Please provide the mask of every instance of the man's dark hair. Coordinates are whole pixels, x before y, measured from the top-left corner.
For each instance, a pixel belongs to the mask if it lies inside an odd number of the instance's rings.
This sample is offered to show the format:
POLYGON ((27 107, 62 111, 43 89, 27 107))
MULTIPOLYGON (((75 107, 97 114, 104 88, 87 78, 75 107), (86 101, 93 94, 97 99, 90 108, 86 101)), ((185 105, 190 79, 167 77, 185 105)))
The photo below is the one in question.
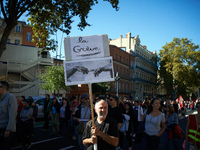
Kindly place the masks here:
POLYGON ((8 92, 9 88, 9 83, 5 81, 0 81, 0 82, 2 85, 2 87, 5 87, 8 92))
POLYGON ((45 95, 49 97, 47 98, 50 98, 50 95, 48 94, 45 95))
POLYGON ((117 101, 117 105, 118 103, 119 98, 115 95, 114 95, 109 96, 113 98, 117 101))
POLYGON ((25 100, 25 96, 20 96, 24 99, 22 100, 25 100))

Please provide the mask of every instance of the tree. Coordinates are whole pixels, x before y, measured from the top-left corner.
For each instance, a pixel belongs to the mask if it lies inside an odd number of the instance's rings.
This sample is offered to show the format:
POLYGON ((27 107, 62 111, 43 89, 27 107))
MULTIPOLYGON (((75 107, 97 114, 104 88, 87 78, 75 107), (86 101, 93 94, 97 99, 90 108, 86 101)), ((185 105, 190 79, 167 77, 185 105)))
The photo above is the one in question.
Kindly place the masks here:
POLYGON ((111 85, 110 87, 110 82, 102 82, 98 83, 93 83, 92 86, 92 93, 95 94, 100 94, 98 93, 102 94, 106 94, 107 90, 110 89, 111 85))
MULTIPOLYGON (((57 41, 50 39, 50 35, 54 34, 58 29, 69 35, 71 29, 71 25, 73 21, 73 17, 77 15, 80 19, 80 23, 78 25, 79 29, 82 30, 87 26, 90 26, 86 20, 90 11, 94 5, 98 3, 98 0, 42 0, 0 0, 1 11, 6 23, 6 27, 3 33, 0 43, 0 58, 6 48, 6 44, 11 31, 17 24, 18 19, 25 13, 29 16, 29 20, 33 26, 34 36, 38 38, 36 42, 37 47, 41 47, 48 50, 55 50, 56 48, 57 41)), ((119 0, 104 0, 111 3, 112 7, 118 10, 118 6, 119 0)))
POLYGON ((39 76, 42 82, 40 85, 41 87, 41 89, 46 90, 52 93, 55 91, 53 90, 66 90, 67 88, 65 84, 64 69, 64 67, 62 66, 47 66, 45 72, 41 75, 39 76))
MULTIPOLYGON (((173 86, 177 85, 179 89, 177 89, 177 91, 188 92, 190 91, 190 87, 198 86, 200 83, 200 56, 199 45, 195 45, 195 44, 191 42, 193 41, 186 38, 179 39, 181 38, 174 38, 172 42, 168 43, 162 47, 159 54, 160 60, 160 75, 161 77, 164 81, 164 86, 169 88, 170 85, 172 90, 174 88, 173 86), (185 89, 184 91, 182 90, 185 89)), ((183 93, 177 93, 183 95, 185 94, 183 93)))

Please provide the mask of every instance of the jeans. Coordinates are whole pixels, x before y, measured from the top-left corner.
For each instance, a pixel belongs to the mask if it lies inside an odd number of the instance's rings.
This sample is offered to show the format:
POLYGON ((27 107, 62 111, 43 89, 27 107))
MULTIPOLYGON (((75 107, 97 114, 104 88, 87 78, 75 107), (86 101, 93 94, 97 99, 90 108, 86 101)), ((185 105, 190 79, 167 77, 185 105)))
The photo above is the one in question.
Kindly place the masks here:
POLYGON ((52 126, 53 134, 55 134, 56 129, 58 133, 59 131, 58 123, 59 119, 59 114, 57 113, 51 115, 52 126))
POLYGON ((43 128, 44 129, 49 129, 49 112, 45 113, 44 114, 44 118, 45 122, 43 128))
POLYGON ((1 129, 0 130, 0 134, 3 134, 1 135, 3 136, 0 135, 0 149, 5 150, 10 150, 10 149, 14 136, 15 133, 14 132, 10 132, 9 137, 5 138, 3 137, 5 130, 1 129))
POLYGON ((71 117, 71 127, 73 134, 73 136, 77 136, 77 134, 75 128, 74 121, 71 117))
POLYGON ((159 137, 155 135, 149 136, 151 135, 149 135, 144 132, 141 143, 141 150, 157 150, 158 148, 158 146, 160 141, 160 137, 159 137))
POLYGON ((60 116, 60 124, 59 129, 60 127, 59 132, 59 134, 62 135, 63 133, 63 129, 68 127, 68 123, 66 119, 65 118, 61 118, 60 116))

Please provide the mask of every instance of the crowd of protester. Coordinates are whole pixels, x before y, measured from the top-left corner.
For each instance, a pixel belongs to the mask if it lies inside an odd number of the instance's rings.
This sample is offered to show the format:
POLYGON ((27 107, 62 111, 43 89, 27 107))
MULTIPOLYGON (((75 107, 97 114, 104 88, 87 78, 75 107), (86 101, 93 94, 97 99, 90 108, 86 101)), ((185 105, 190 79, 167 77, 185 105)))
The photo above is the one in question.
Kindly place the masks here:
MULTIPOLYGON (((169 100, 164 101, 157 98, 150 100, 136 101, 125 98, 119 98, 115 95, 111 95, 103 98, 99 97, 95 97, 93 101, 94 105, 98 100, 103 99, 108 103, 108 116, 116 121, 118 130, 119 139, 119 143, 117 147, 122 150, 124 146, 123 139, 125 135, 127 137, 129 150, 135 149, 132 146, 132 139, 135 138, 135 143, 140 143, 140 150, 145 150, 149 149, 153 150, 157 149, 159 144, 161 135, 165 133, 165 149, 169 150, 169 140, 172 140, 174 144, 174 148, 177 149, 176 138, 183 138, 179 125, 178 113, 185 115, 186 109, 195 109, 198 102, 190 101, 186 101, 180 102, 169 100)), ((70 135, 73 140, 78 140, 79 145, 81 150, 87 149, 87 146, 83 144, 83 133, 87 123, 91 118, 91 109, 88 94, 84 94, 79 97, 75 95, 70 98, 63 98, 59 102, 55 96, 51 101, 49 94, 46 94, 43 108, 44 116, 44 125, 41 131, 49 131, 50 127, 49 122, 51 119, 51 128, 52 136, 61 136, 67 134, 64 129, 69 128, 71 132, 70 135)), ((15 120, 16 124, 16 130, 13 129, 14 137, 18 142, 22 144, 23 149, 30 149, 31 145, 31 136, 34 136, 34 125, 37 118, 38 111, 38 107, 31 96, 25 98, 25 96, 18 96, 12 99, 17 101, 17 115, 15 120)), ((8 90, 4 93, 0 93, 0 97, 1 99, 8 90)), ((2 144, 3 139, 1 134, 0 144, 2 144)), ((4 86, 4 83, 0 84, 0 88, 4 86)), ((199 104, 196 108, 200 108, 199 104)), ((187 132, 188 135, 189 130, 187 132)))

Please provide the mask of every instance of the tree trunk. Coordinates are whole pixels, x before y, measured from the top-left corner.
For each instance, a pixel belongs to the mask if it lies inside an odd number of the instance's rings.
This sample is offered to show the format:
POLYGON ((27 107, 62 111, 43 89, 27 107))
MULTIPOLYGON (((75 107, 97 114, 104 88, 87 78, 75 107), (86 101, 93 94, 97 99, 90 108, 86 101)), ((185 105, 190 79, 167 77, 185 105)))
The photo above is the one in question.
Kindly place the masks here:
POLYGON ((7 27, 5 28, 0 42, 0 59, 3 53, 6 49, 6 46, 8 38, 12 30, 17 24, 18 23, 13 23, 5 26, 7 27))

